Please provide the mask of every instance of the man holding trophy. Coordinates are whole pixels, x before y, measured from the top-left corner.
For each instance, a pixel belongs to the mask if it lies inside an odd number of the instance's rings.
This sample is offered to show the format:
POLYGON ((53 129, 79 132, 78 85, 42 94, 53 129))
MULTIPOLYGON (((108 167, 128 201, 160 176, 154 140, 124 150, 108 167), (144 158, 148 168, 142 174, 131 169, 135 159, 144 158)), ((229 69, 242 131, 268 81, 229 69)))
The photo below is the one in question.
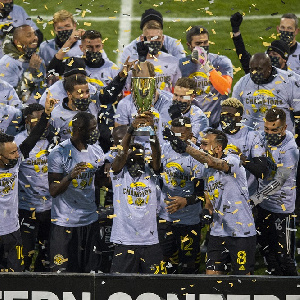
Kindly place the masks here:
POLYGON ((117 155, 112 164, 112 177, 114 216, 111 237, 111 242, 115 243, 115 250, 110 273, 149 273, 153 274, 166 273, 161 250, 158 239, 156 216, 159 194, 159 174, 161 166, 161 151, 159 141, 156 135, 155 120, 159 120, 152 108, 156 89, 155 77, 151 73, 152 64, 146 63, 139 63, 134 66, 132 79, 132 93, 120 110, 120 104, 124 102, 124 98, 117 107, 120 112, 127 111, 127 117, 123 121, 130 125, 123 139, 117 155), (151 156, 145 156, 145 150, 150 145, 151 156), (132 111, 136 117, 133 118, 132 111))

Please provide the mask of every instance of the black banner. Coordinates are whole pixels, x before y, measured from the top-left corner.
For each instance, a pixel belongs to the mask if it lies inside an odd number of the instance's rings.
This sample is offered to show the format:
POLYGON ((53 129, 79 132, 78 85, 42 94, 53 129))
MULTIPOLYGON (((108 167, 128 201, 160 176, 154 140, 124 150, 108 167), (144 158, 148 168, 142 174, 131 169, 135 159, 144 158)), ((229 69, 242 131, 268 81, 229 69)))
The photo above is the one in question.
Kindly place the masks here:
POLYGON ((225 299, 230 300, 300 300, 300 278, 296 277, 243 276, 239 276, 171 275, 146 275, 128 274, 124 275, 80 274, 70 274, 0 273, 0 300, 16 300, 20 299, 39 300, 221 300, 225 299))

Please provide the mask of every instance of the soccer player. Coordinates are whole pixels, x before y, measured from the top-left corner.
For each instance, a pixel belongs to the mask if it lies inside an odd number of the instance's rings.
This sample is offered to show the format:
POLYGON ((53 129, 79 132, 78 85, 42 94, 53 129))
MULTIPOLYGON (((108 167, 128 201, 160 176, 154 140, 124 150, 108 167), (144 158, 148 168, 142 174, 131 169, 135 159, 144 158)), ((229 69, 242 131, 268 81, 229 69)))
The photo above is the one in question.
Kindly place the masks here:
MULTIPOLYGON (((53 25, 54 31, 56 35, 54 39, 48 40, 43 42, 40 46, 40 55, 43 59, 47 67, 55 55, 62 60, 66 53, 69 57, 73 57, 81 55, 81 51, 79 47, 80 43, 80 38, 84 31, 84 30, 76 28, 76 23, 71 13, 65 10, 60 10, 53 15, 53 25)), ((50 66, 50 71, 52 68, 50 66)))
POLYGON ((205 191, 204 193, 206 202, 205 207, 213 215, 212 219, 210 235, 207 252, 206 274, 211 275, 228 273, 227 263, 231 262, 231 265, 233 274, 240 275, 252 274, 254 270, 256 242, 256 232, 251 209, 248 202, 249 198, 245 168, 241 166, 239 158, 234 154, 224 153, 227 143, 227 138, 224 132, 214 129, 208 129, 205 135, 201 141, 201 150, 196 149, 180 139, 176 136, 167 128, 164 131, 165 138, 169 140, 171 144, 175 144, 178 153, 187 153, 206 166, 204 171, 205 191))
POLYGON ((90 96, 89 87, 85 75, 80 75, 74 74, 67 77, 64 82, 64 86, 68 96, 64 99, 62 105, 57 105, 53 111, 51 123, 55 129, 56 128, 60 135, 62 141, 66 140, 71 137, 71 122, 74 116, 80 111, 84 111, 88 112, 97 117, 98 113, 98 108, 96 104, 90 100, 90 96))
POLYGON ((193 54, 179 60, 179 66, 183 77, 195 78, 197 85, 197 95, 194 102, 195 105, 199 106, 209 119, 210 125, 219 121, 219 119, 221 108, 220 102, 227 98, 231 88, 233 73, 233 68, 230 60, 225 56, 214 54, 209 52, 209 34, 207 29, 201 26, 194 26, 186 32, 186 36, 188 48, 193 54), (206 59, 201 59, 202 57, 206 59))
POLYGON ((104 162, 104 155, 102 150, 99 145, 95 144, 99 137, 96 118, 91 114, 83 111, 77 113, 72 120, 72 136, 55 147, 51 152, 48 159, 49 171, 49 190, 52 197, 51 219, 52 223, 50 239, 50 267, 53 272, 59 271, 74 272, 85 272, 98 271, 100 267, 101 258, 99 246, 100 238, 100 228, 98 220, 97 207, 95 201, 95 189, 94 184, 96 171, 104 162))
POLYGON ((111 237, 111 241, 115 243, 115 250, 111 270, 112 273, 153 273, 151 274, 163 273, 165 270, 162 260, 162 252, 158 240, 156 213, 158 205, 158 177, 161 165, 161 154, 159 142, 157 137, 153 136, 150 141, 152 153, 152 157, 145 157, 144 148, 141 144, 135 143, 131 144, 132 134, 142 123, 154 127, 153 114, 145 111, 142 115, 138 115, 132 123, 122 141, 121 147, 112 165, 112 180, 113 186, 114 216, 111 237))
MULTIPOLYGON (((177 264, 177 272, 183 274, 189 274, 198 273, 199 264, 200 238, 200 213, 202 209, 200 203, 198 183, 200 183, 198 179, 203 176, 203 165, 186 153, 177 153, 174 144, 166 142, 162 147, 162 163, 163 169, 161 175, 163 184, 161 190, 161 201, 159 215, 158 231, 160 244, 162 248, 165 262, 171 262, 174 268, 177 264)), ((188 117, 183 117, 172 120, 171 125, 171 130, 182 140, 188 143, 193 136, 191 121, 188 117)))
POLYGON ((5 55, 0 59, 0 71, 3 76, 3 80, 4 80, 13 86, 16 90, 20 100, 24 103, 30 104, 31 103, 36 103, 45 89, 44 81, 45 79, 45 68, 43 60, 36 52, 38 44, 38 38, 33 28, 28 25, 22 25, 14 29, 12 40, 8 39, 3 46, 3 51, 5 55))
POLYGON ((298 23, 298 19, 296 15, 292 13, 287 13, 283 15, 282 15, 279 26, 277 26, 277 30, 280 35, 280 39, 287 43, 290 47, 290 55, 287 62, 288 67, 298 74, 300 74, 300 63, 299 59, 300 51, 300 46, 299 42, 296 41, 296 37, 299 32, 298 23))
MULTIPOLYGON (((156 80, 157 88, 165 91, 172 92, 175 85, 177 79, 181 77, 181 73, 178 65, 179 59, 169 54, 162 51, 162 49, 164 38, 163 31, 161 28, 160 24, 155 21, 150 21, 145 24, 143 31, 143 35, 140 37, 141 41, 137 44, 137 48, 138 58, 140 62, 148 61, 152 63, 155 67, 156 80)), ((130 77, 131 73, 129 75, 126 88, 130 91, 130 83, 131 85, 130 77)))
MULTIPOLYGON (((23 246, 24 264, 25 270, 29 271, 35 251, 36 241, 38 242, 38 254, 35 259, 34 268, 34 272, 40 272, 49 271, 49 239, 51 219, 51 208, 52 198, 49 193, 48 176, 48 161, 49 148, 53 142, 54 134, 49 125, 40 139, 29 153, 29 157, 21 162, 19 169, 19 220, 23 246)), ((23 112, 26 129, 20 133, 15 138, 15 143, 19 146, 29 135, 40 119, 44 109, 42 105, 34 103, 26 107, 23 112)))
MULTIPOLYGON (((167 35, 163 35, 163 44, 160 50, 178 58, 179 59, 185 56, 185 52, 183 47, 180 41, 167 35)), ((162 14, 158 11, 152 8, 146 10, 142 15, 140 25, 140 29, 144 32, 144 28, 148 26, 149 23, 155 24, 160 30, 163 30, 163 18, 162 14)), ((142 34, 140 37, 134 40, 128 45, 125 47, 121 56, 121 63, 125 62, 129 55, 132 59, 138 59, 137 43, 144 40, 142 34)))
POLYGON ((270 108, 265 115, 264 130, 264 137, 263 141, 268 159, 268 174, 263 179, 259 181, 259 191, 251 197, 255 204, 259 203, 256 223, 258 232, 258 242, 261 246, 261 250, 267 261, 269 274, 275 275, 292 276, 297 276, 297 272, 295 262, 293 258, 295 236, 294 232, 295 228, 295 216, 293 213, 295 208, 296 190, 296 176, 299 157, 299 151, 292 133, 287 130, 286 115, 282 109, 276 108, 270 108))
MULTIPOLYGON (((247 75, 250 71, 249 63, 251 58, 251 54, 245 49, 245 45, 239 28, 243 20, 243 16, 238 12, 234 13, 230 18, 232 30, 232 39, 234 43, 236 49, 236 53, 241 63, 243 70, 247 75)), ((272 65, 273 66, 280 69, 287 70, 287 61, 289 57, 290 53, 290 47, 285 41, 281 40, 274 40, 268 48, 266 52, 270 57, 272 65)))
POLYGON ((244 106, 244 111, 245 125, 255 129, 259 129, 262 130, 264 125, 263 119, 267 110, 272 107, 275 106, 285 111, 287 116, 287 129, 295 133, 294 124, 294 115, 299 114, 300 108, 300 102, 296 100, 300 98, 300 92, 298 78, 287 72, 276 68, 272 66, 269 56, 265 53, 256 53, 251 57, 250 64, 250 73, 242 77, 236 84, 233 89, 232 97, 236 98, 242 102, 244 106))
POLYGON ((43 34, 38 28, 37 26, 28 15, 24 9, 20 6, 13 3, 13 0, 0 0, 0 17, 1 21, 0 40, 0 59, 4 55, 3 52, 2 47, 5 36, 15 30, 13 29, 22 25, 29 25, 34 29, 36 34, 38 38, 38 44, 42 43, 43 38, 43 34))
POLYGON ((239 155, 242 163, 246 170, 249 194, 250 196, 256 192, 258 187, 258 183, 257 179, 263 177, 267 170, 267 160, 264 156, 266 150, 261 145, 261 137, 260 133, 244 125, 243 126, 242 117, 244 110, 243 104, 235 98, 228 98, 222 102, 222 109, 219 123, 213 125, 213 127, 223 131, 227 135, 228 141, 228 146, 226 150, 239 155))
POLYGON ((19 221, 18 216, 18 179, 19 167, 22 161, 21 154, 25 159, 29 157, 30 152, 38 141, 45 130, 52 111, 54 107, 55 100, 51 99, 49 94, 46 102, 44 112, 36 126, 32 130, 29 136, 18 147, 14 141, 14 137, 3 133, 0 134, 0 188, 1 197, 0 206, 0 270, 15 271, 15 272, 22 271, 24 268, 23 264, 22 245, 19 221))
POLYGON ((195 97, 196 93, 196 82, 194 79, 183 77, 178 79, 175 85, 172 104, 168 107, 168 113, 166 113, 166 109, 161 110, 160 116, 161 114, 162 122, 163 126, 167 126, 171 119, 182 117, 186 117, 190 118, 192 126, 193 137, 192 138, 193 143, 196 143, 199 138, 204 131, 209 125, 208 119, 201 109, 195 105, 193 105, 193 101, 195 97))

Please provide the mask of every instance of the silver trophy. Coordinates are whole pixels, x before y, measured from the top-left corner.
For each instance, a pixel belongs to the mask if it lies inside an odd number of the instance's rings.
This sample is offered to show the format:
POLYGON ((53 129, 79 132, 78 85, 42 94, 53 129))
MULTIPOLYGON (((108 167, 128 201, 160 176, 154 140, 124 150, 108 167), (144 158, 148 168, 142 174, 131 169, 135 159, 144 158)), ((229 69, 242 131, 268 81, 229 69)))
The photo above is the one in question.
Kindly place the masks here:
MULTIPOLYGON (((156 81, 154 77, 132 77, 131 81, 132 87, 132 96, 136 107, 139 114, 150 110, 153 105, 154 98, 156 89, 156 81)), ((133 136, 151 136, 155 135, 155 131, 149 124, 143 124, 133 132, 133 136)))

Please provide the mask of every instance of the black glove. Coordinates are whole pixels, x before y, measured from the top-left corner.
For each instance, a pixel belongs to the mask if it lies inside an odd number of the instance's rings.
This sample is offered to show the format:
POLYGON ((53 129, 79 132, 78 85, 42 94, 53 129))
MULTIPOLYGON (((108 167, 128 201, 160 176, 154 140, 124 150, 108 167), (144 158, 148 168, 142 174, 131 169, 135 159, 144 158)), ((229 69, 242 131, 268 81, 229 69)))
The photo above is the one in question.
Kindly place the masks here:
POLYGON ((187 146, 188 146, 186 142, 183 141, 178 137, 174 135, 176 134, 167 127, 165 127, 165 128, 163 131, 163 137, 164 139, 169 141, 172 148, 175 152, 180 153, 185 153, 186 151, 187 146))
POLYGON ((141 62, 145 62, 146 60, 147 55, 149 51, 149 50, 148 46, 143 42, 145 41, 142 41, 137 43, 137 51, 140 63, 141 62))
POLYGON ((179 103, 174 103, 169 107, 168 112, 172 120, 176 119, 174 118, 178 118, 182 117, 182 115, 179 103))
POLYGON ((211 224, 213 220, 213 216, 210 213, 208 209, 204 208, 201 213, 200 216, 200 222, 203 224, 211 224))
POLYGON ((230 20, 232 28, 232 32, 234 33, 239 32, 239 27, 241 24, 243 20, 243 15, 238 12, 237 12, 231 16, 230 20))

